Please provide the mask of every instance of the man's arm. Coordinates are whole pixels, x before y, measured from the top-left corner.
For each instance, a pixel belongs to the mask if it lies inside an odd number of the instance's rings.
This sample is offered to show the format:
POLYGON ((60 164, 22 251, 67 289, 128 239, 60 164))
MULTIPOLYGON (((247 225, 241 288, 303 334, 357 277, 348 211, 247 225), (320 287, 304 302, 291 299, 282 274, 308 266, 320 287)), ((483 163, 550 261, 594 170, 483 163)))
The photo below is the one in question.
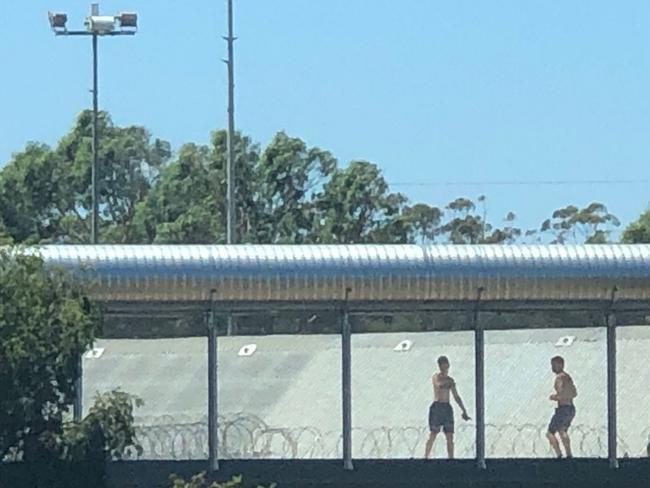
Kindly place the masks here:
POLYGON ((560 399, 560 395, 562 383, 560 377, 556 377, 554 384, 554 388, 556 392, 556 393, 549 396, 550 401, 559 401, 560 399))
POLYGON ((451 386, 451 391, 454 398, 457 403, 461 409, 462 413, 462 418, 465 420, 469 420, 470 418, 468 414, 461 398, 459 394, 458 393, 455 383, 451 386))

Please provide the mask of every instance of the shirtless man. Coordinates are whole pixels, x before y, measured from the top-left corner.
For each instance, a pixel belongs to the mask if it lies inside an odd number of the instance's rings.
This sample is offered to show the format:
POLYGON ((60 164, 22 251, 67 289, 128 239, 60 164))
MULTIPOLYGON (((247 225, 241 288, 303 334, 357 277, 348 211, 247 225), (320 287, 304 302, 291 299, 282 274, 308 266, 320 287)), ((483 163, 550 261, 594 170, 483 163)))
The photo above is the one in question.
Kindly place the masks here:
POLYGON ((447 450, 449 459, 453 459, 454 455, 454 443, 453 439, 454 429, 454 423, 453 410, 450 404, 450 392, 462 411, 462 418, 466 421, 470 420, 464 405, 457 391, 455 381, 448 375, 449 367, 449 361, 447 357, 441 355, 438 359, 439 372, 435 373, 432 378, 434 401, 430 407, 429 412, 429 423, 430 435, 426 443, 425 458, 429 459, 435 439, 442 427, 447 443, 447 450))
POLYGON ((575 407, 572 400, 577 396, 577 390, 571 377, 564 370, 564 359, 559 356, 551 358, 551 367, 556 376, 554 384, 555 393, 550 395, 549 399, 557 403, 557 407, 548 427, 547 437, 553 450, 558 458, 562 458, 562 452, 560 448, 560 444, 556 436, 558 434, 565 449, 567 458, 572 458, 570 439, 567 432, 576 413, 575 407))

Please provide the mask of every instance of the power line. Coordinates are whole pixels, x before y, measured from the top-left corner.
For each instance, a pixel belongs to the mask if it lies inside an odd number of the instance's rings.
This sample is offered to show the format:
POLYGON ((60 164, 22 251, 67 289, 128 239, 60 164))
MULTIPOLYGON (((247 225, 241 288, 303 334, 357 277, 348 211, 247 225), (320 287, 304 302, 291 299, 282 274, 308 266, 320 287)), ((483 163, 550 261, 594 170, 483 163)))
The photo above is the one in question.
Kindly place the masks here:
POLYGON ((626 184, 643 185, 650 184, 650 180, 646 179, 631 179, 627 180, 549 180, 527 181, 506 180, 500 181, 458 181, 436 182, 390 182, 390 186, 431 187, 449 187, 472 186, 538 186, 542 185, 546 186, 575 185, 573 186, 586 185, 621 185, 626 184))

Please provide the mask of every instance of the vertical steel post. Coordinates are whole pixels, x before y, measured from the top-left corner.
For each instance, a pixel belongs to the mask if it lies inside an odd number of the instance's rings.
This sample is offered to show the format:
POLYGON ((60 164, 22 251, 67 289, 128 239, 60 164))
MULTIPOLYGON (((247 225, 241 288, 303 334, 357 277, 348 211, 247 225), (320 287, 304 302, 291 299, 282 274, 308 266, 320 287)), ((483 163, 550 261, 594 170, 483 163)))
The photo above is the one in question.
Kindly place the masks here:
POLYGON ((73 417, 74 421, 81 421, 83 414, 83 403, 82 399, 83 395, 83 354, 80 354, 77 359, 77 372, 78 376, 76 380, 75 379, 74 390, 73 417))
POLYGON ((472 318, 475 340, 475 391, 476 411, 475 415, 476 419, 476 461, 478 469, 486 469, 485 452, 485 395, 484 372, 485 353, 484 332, 483 326, 480 320, 479 309, 483 288, 477 289, 477 300, 473 311, 472 318))
MULTIPOLYGON (((92 138, 91 149, 92 153, 91 172, 91 233, 90 238, 91 244, 98 244, 98 192, 97 188, 98 156, 98 41, 98 34, 92 33, 92 66, 93 70, 92 109, 92 138)), ((73 420, 78 421, 82 420, 83 408, 83 355, 79 356, 77 363, 78 377, 75 382, 75 395, 73 407, 73 420)), ((91 15, 97 15, 97 4, 93 4, 91 8, 91 15)))
POLYGON ((228 57, 226 61, 228 78, 228 104, 227 157, 227 195, 226 202, 227 206, 226 215, 227 220, 226 227, 228 244, 233 244, 237 242, 236 229, 235 181, 234 142, 234 69, 234 51, 233 46, 235 38, 233 35, 233 0, 227 0, 227 10, 228 36, 223 38, 227 41, 227 47, 228 57))
POLYGON ((343 449, 343 468, 350 471, 354 469, 352 461, 352 414, 351 405, 352 387, 351 382, 352 378, 351 367, 351 328, 347 303, 347 298, 350 291, 349 287, 346 291, 346 299, 341 314, 342 365, 342 405, 343 449))
POLYGON ((98 228, 99 224, 98 205, 98 111, 98 35, 93 32, 92 37, 93 65, 93 88, 92 92, 93 96, 92 129, 92 157, 91 180, 91 203, 92 207, 91 218, 91 244, 98 244, 98 228))
POLYGON ((207 317, 208 325, 208 430, 208 446, 209 470, 212 472, 219 470, 218 455, 218 351, 218 329, 216 320, 214 291, 211 298, 210 310, 207 317))
POLYGON ((617 447, 617 393, 616 370, 616 317, 614 313, 610 311, 606 314, 607 338, 607 401, 608 423, 608 452, 609 466, 614 469, 618 468, 617 447))
MULTIPOLYGON (((234 147, 235 128, 234 111, 234 42, 236 38, 233 35, 233 0, 227 0, 227 15, 228 33, 226 37, 228 58, 226 59, 228 82, 228 99, 227 114, 228 118, 227 135, 227 157, 226 178, 227 182, 226 209, 226 230, 227 244, 234 244, 237 242, 236 227, 236 206, 235 187, 236 183, 235 174, 234 147)), ((227 320, 227 336, 232 335, 235 328, 234 318, 230 314, 227 320)))

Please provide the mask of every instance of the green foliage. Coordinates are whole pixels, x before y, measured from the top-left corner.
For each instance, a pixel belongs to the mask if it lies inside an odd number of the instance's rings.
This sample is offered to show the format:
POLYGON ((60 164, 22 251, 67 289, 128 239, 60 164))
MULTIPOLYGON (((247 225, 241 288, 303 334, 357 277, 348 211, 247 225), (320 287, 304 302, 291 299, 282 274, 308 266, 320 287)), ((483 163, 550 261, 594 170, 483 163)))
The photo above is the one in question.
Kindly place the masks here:
POLYGON ((412 206, 406 206, 403 211, 404 218, 410 229, 410 239, 415 242, 426 244, 435 242, 437 237, 441 234, 442 230, 440 225, 443 213, 439 208, 430 206, 421 202, 412 206))
POLYGON ((108 459, 120 458, 130 450, 142 452, 136 441, 133 414, 133 408, 142 404, 141 400, 119 390, 99 395, 83 420, 79 423, 67 421, 74 398, 74 383, 78 377, 77 360, 91 346, 99 323, 97 311, 89 302, 80 288, 61 271, 45 269, 43 262, 38 256, 15 248, 0 248, 0 379, 0 460, 7 455, 24 461, 50 465, 58 462, 103 463, 108 459))
POLYGON ((483 239, 485 232, 485 223, 482 217, 474 213, 476 207, 473 201, 466 198, 459 198, 447 204, 446 209, 451 215, 451 219, 442 227, 443 232, 448 235, 449 241, 453 244, 477 244, 483 239))
POLYGON ((512 243, 522 236, 522 230, 514 226, 516 215, 510 211, 504 218, 502 227, 495 227, 487 219, 487 197, 479 196, 477 200, 480 209, 474 201, 464 197, 458 198, 449 203, 445 208, 446 222, 438 229, 437 233, 446 237, 447 242, 454 244, 505 244, 512 243))
MULTIPOLYGON (((23 152, 16 153, 0 173, 0 217, 6 230, 14 241, 27 244, 51 242, 87 242, 90 229, 91 191, 91 112, 85 111, 80 114, 70 132, 64 136, 54 150, 43 144, 29 143, 23 152)), ((117 127, 113 125, 108 114, 101 112, 99 119, 98 185, 100 216, 100 236, 112 242, 128 242, 132 231, 131 226, 136 204, 146 196, 159 169, 171 155, 168 142, 156 140, 152 143, 146 129, 137 126, 117 127)))
POLYGON ((387 182, 376 165, 365 161, 353 161, 347 168, 335 170, 330 179, 315 197, 315 206, 316 210, 314 226, 310 240, 313 242, 346 244, 361 243, 394 243, 407 242, 408 234, 408 225, 402 214, 407 198, 399 193, 391 193, 387 182))
POLYGON ((279 132, 263 152, 255 171, 257 186, 254 201, 255 209, 259 216, 256 235, 253 241, 267 243, 303 243, 310 232, 314 217, 313 198, 315 193, 336 169, 336 161, 330 153, 316 148, 308 148, 301 139, 288 137, 284 132, 279 132))
MULTIPOLYGON (((356 242, 405 242, 407 232, 400 211, 406 199, 401 195, 391 193, 377 166, 363 162, 354 162, 345 170, 336 169, 336 161, 329 152, 309 147, 302 141, 279 132, 262 153, 246 137, 235 137, 235 156, 238 177, 236 227, 240 242, 259 243, 356 242)), ((174 161, 163 169, 159 180, 146 199, 138 206, 134 220, 138 237, 146 242, 167 243, 225 243, 226 155, 225 132, 219 131, 214 134, 212 147, 189 144, 182 147, 174 161)))
MULTIPOLYGON (((516 242, 607 243, 620 221, 600 203, 593 203, 582 209, 572 205, 557 210, 539 228, 525 231, 517 227, 515 214, 511 211, 499 222, 488 219, 487 200, 483 195, 474 200, 462 196, 439 208, 423 203, 410 204, 404 195, 392 191, 377 165, 359 160, 341 168, 330 152, 308 145, 300 139, 279 131, 263 150, 243 134, 234 135, 235 177, 235 232, 238 243, 398 243, 507 244, 516 242)), ((99 159, 100 241, 111 243, 138 243, 193 244, 226 243, 226 193, 227 133, 222 130, 214 131, 209 145, 183 144, 172 159, 168 142, 152 139, 146 130, 140 126, 115 127, 106 113, 99 114, 99 159)), ((0 245, 10 243, 87 242, 90 232, 91 112, 82 112, 69 133, 53 148, 32 142, 0 171, 0 245)), ((650 216, 642 217, 624 235, 625 242, 650 242, 650 216)))
MULTIPOLYGON (((181 147, 174 161, 164 168, 153 190, 136 208, 134 242, 163 243, 225 243, 226 187, 226 131, 218 131, 213 134, 211 147, 193 144, 187 144, 181 147)), ((253 176, 254 164, 259 158, 258 149, 248 138, 237 136, 234 142, 237 173, 237 188, 236 197, 239 203, 236 221, 239 235, 246 241, 256 228, 257 218, 254 212, 254 186, 256 180, 253 176)))
POLYGON ((0 459, 12 448, 21 452, 24 459, 38 455, 42 448, 41 437, 44 433, 61 434, 64 416, 73 400, 75 380, 78 376, 77 359, 92 343, 98 324, 96 313, 81 290, 62 273, 45 270, 42 260, 36 256, 21 253, 14 249, 0 249, 0 365, 0 459))
MULTIPOLYGON (((209 483, 206 479, 206 473, 202 472, 193 476, 187 481, 175 475, 171 475, 169 488, 244 488, 243 478, 239 476, 232 477, 231 480, 223 482, 216 482, 209 483)), ((272 484, 268 487, 275 488, 276 484, 272 484)), ((264 488, 258 485, 257 488, 264 488)))
POLYGON ((135 220, 138 237, 146 242, 167 243, 207 243, 217 241, 217 236, 224 230, 213 216, 217 211, 217 201, 220 194, 219 178, 212 173, 210 165, 210 153, 207 147, 188 144, 181 148, 175 162, 164 168, 156 186, 145 200, 138 204, 135 220))
POLYGON ((12 159, 2 170, 0 174, 0 205, 2 221, 2 229, 13 241, 29 244, 38 242, 42 239, 49 238, 54 234, 63 215, 56 203, 58 190, 55 180, 55 175, 61 162, 56 155, 45 144, 29 143, 23 152, 14 154, 12 159))
MULTIPOLYGON (((147 130, 140 126, 118 127, 114 126, 108 114, 101 111, 98 123, 99 145, 98 162, 98 187, 102 234, 113 242, 127 242, 136 204, 146 196, 159 169, 171 155, 169 143, 156 139, 152 144, 147 130)), ((57 181, 62 191, 60 197, 64 212, 74 219, 66 227, 76 241, 84 241, 89 231, 90 222, 88 217, 91 210, 91 195, 90 190, 92 150, 92 113, 84 110, 78 118, 74 127, 59 143, 56 152, 62 161, 61 176, 57 181)))
POLYGON ((13 243, 13 239, 11 236, 8 232, 2 220, 0 220, 0 246, 5 246, 14 244, 13 243))
POLYGON ((584 242, 588 244, 602 244, 607 243, 613 228, 620 226, 620 222, 617 217, 607 211, 607 207, 600 203, 595 202, 582 209, 572 205, 556 210, 553 214, 551 219, 547 219, 541 226, 541 232, 550 232, 553 236, 552 243, 559 244, 584 242))
POLYGON ((622 241, 625 243, 650 243, 650 210, 646 210, 638 219, 630 224, 625 230, 622 237, 622 241))
POLYGON ((120 459, 131 450, 135 451, 139 456, 142 452, 142 447, 137 443, 133 412, 134 408, 143 405, 142 400, 118 389, 110 392, 96 395, 95 402, 81 422, 71 422, 64 424, 61 434, 47 432, 41 439, 52 453, 62 460, 75 462, 88 461, 95 461, 102 462, 113 459, 120 459))
MULTIPOLYGON (((514 212, 508 212, 503 220, 503 227, 499 228, 493 228, 491 224, 488 224, 489 234, 483 237, 483 243, 488 244, 510 244, 516 242, 522 235, 522 230, 519 228, 514 226, 514 222, 516 219, 514 212)), ((530 231, 528 231, 528 235, 530 235, 530 231)))

